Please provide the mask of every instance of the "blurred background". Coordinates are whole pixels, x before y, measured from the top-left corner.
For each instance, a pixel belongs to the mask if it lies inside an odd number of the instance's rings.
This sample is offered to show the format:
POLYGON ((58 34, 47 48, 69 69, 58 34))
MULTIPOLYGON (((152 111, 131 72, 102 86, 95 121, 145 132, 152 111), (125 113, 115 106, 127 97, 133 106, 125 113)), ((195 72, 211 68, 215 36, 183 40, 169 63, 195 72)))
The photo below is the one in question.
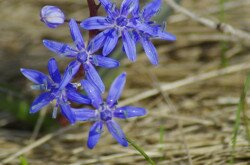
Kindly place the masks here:
MULTIPOLYGON (((166 165, 197 164, 230 164, 245 165, 250 164, 250 150, 249 145, 250 135, 249 122, 250 112, 247 105, 249 101, 247 91, 243 92, 244 85, 250 66, 250 45, 236 37, 223 33, 200 24, 180 13, 175 12, 164 2, 160 12, 154 19, 160 23, 167 22, 167 31, 177 36, 177 41, 172 43, 164 41, 154 40, 159 54, 160 65, 156 67, 152 66, 139 46, 137 63, 130 63, 125 57, 119 46, 112 55, 115 59, 121 59, 122 64, 121 68, 110 71, 100 70, 108 88, 110 83, 121 71, 126 71, 128 75, 127 82, 121 101, 122 103, 145 107, 148 111, 148 116, 126 121, 119 121, 125 133, 147 152, 158 164, 166 165), (148 96, 144 92, 153 90, 155 94, 148 96), (143 99, 136 100, 137 94, 143 94, 143 99), (226 72, 216 72, 222 70, 226 72)), ((46 5, 55 5, 62 9, 67 17, 82 20, 88 17, 88 8, 85 0, 0 0, 0 113, 0 162, 19 151, 25 146, 34 144, 36 140, 45 136, 52 135, 47 141, 11 160, 9 164, 18 164, 23 163, 36 164, 146 164, 145 160, 132 147, 124 148, 118 145, 105 129, 101 139, 95 149, 89 150, 86 146, 87 136, 91 123, 85 123, 70 128, 63 118, 59 116, 55 121, 51 119, 51 105, 34 115, 29 115, 29 107, 35 97, 38 93, 30 89, 31 83, 20 74, 20 68, 27 68, 39 70, 47 74, 47 62, 49 58, 54 57, 58 60, 61 72, 65 69, 68 59, 58 57, 43 46, 42 39, 49 39, 71 43, 69 30, 66 24, 56 29, 48 29, 39 19, 39 13, 41 8, 46 5)), ((250 33, 250 0, 178 0, 176 3, 201 16, 217 22, 225 22, 236 28, 250 33)), ((100 15, 106 14, 101 8, 100 15)), ((142 5, 150 1, 141 1, 142 5)), ((83 31, 86 40, 88 35, 83 31)))

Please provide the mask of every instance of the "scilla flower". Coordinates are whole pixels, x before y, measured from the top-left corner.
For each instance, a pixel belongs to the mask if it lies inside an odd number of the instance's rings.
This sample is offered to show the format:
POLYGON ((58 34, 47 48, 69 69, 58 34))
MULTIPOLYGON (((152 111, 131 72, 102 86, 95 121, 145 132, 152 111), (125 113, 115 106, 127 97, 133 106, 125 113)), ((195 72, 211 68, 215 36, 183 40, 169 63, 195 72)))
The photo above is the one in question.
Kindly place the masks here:
POLYGON ((64 14, 58 7, 54 6, 44 6, 41 10, 40 15, 42 23, 43 22, 50 28, 55 28, 64 23, 65 19, 65 15, 64 14))
POLYGON ((70 107, 69 100, 81 104, 90 104, 91 100, 87 97, 77 92, 76 85, 70 83, 71 80, 76 73, 79 67, 76 62, 72 62, 67 68, 62 78, 57 65, 57 61, 53 58, 48 61, 48 68, 50 77, 38 71, 29 69, 21 69, 22 74, 36 84, 32 86, 33 89, 45 91, 37 97, 32 104, 30 109, 30 113, 35 113, 53 101, 57 102, 53 111, 53 117, 55 119, 58 107, 60 107, 62 115, 68 119, 71 124, 75 123, 75 116, 70 107))
POLYGON ((123 146, 128 146, 128 143, 126 139, 125 135, 120 127, 114 119, 115 118, 127 119, 132 117, 143 116, 146 114, 146 110, 143 108, 135 107, 131 106, 117 107, 118 100, 120 97, 125 84, 126 78, 126 73, 122 73, 121 75, 116 78, 112 84, 106 100, 104 102, 101 96, 101 93, 86 80, 82 80, 82 85, 89 97, 92 101, 92 104, 95 110, 87 109, 86 108, 80 109, 74 109, 77 121, 93 121, 95 122, 90 129, 89 134, 87 145, 90 149, 94 148, 98 142, 101 135, 103 131, 103 125, 106 125, 111 135, 123 146))
POLYGON ((46 40, 43 41, 44 45, 50 50, 61 56, 69 57, 70 58, 74 58, 77 66, 83 65, 84 70, 88 81, 92 83, 97 88, 102 92, 104 92, 105 88, 105 87, 99 75, 94 67, 94 66, 98 66, 106 68, 114 68, 119 66, 119 62, 110 58, 102 56, 103 55, 96 55, 95 52, 99 49, 103 42, 98 36, 92 39, 88 45, 89 46, 85 46, 84 40, 79 29, 78 25, 74 19, 71 19, 69 23, 70 33, 71 31, 71 36, 76 46, 72 46, 68 44, 54 41, 46 40))
POLYGON ((148 25, 146 26, 153 28, 155 32, 153 33, 147 33, 141 30, 134 28, 133 31, 134 36, 135 40, 140 42, 144 49, 148 58, 153 65, 158 65, 158 54, 156 49, 153 44, 150 40, 150 38, 154 38, 172 41, 176 40, 175 36, 165 31, 164 27, 155 23, 154 21, 151 21, 151 18, 159 12, 162 3, 161 0, 153 0, 149 3, 140 11, 139 4, 138 2, 137 5, 133 11, 132 13, 133 17, 132 16, 131 22, 135 22, 134 23, 136 26, 137 22, 145 22, 143 23, 148 25))
POLYGON ((136 43, 139 39, 145 50, 148 57, 153 65, 158 65, 158 60, 157 53, 155 48, 149 39, 151 37, 169 40, 175 40, 175 37, 171 34, 166 32, 158 25, 155 26, 151 20, 150 22, 151 17, 156 14, 159 10, 161 4, 161 0, 154 0, 143 9, 142 16, 139 10, 139 0, 123 0, 119 11, 115 4, 108 0, 99 0, 104 7, 107 13, 107 17, 102 17, 98 16, 89 18, 85 20, 80 24, 84 29, 91 30, 96 29, 105 30, 99 34, 99 38, 105 38, 105 39, 103 50, 103 55, 108 55, 115 47, 119 38, 121 37, 123 42, 123 48, 130 61, 136 61, 136 43), (132 34, 135 33, 136 35, 132 34))

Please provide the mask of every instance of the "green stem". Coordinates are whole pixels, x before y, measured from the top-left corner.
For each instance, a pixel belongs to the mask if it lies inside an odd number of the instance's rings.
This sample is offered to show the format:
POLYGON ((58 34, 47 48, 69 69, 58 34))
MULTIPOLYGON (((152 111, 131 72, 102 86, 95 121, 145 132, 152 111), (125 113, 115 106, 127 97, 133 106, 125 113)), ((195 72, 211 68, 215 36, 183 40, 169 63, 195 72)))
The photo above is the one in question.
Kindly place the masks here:
POLYGON ((126 139, 129 143, 131 145, 143 156, 144 156, 145 160, 152 165, 156 165, 154 161, 145 153, 143 149, 134 143, 130 138, 126 137, 126 139))

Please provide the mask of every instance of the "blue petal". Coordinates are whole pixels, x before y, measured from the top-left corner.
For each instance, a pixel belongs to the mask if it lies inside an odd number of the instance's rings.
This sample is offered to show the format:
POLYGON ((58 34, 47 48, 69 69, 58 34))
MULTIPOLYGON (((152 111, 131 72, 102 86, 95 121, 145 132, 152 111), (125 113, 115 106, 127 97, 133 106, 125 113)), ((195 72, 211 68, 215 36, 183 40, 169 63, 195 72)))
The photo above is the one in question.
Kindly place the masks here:
POLYGON ((101 121, 97 122, 95 122, 93 126, 90 129, 89 133, 88 140, 87 144, 88 148, 93 149, 98 142, 100 138, 103 128, 102 125, 103 125, 101 121))
POLYGON ((142 15, 145 21, 146 19, 147 21, 151 19, 151 17, 158 13, 160 9, 162 1, 161 3, 161 0, 153 0, 145 6, 142 11, 142 15))
POLYGON ((125 106, 123 107, 122 107, 115 109, 114 114, 115 117, 125 119, 133 117, 143 116, 146 115, 147 112, 146 111, 144 108, 129 106, 125 106))
POLYGON ((92 17, 88 18, 81 22, 80 26, 85 29, 88 30, 92 30, 97 29, 102 30, 113 26, 111 24, 108 19, 109 18, 98 16, 94 16, 96 17, 92 17))
POLYGON ((63 104, 60 104, 61 112, 63 116, 67 118, 68 121, 72 124, 74 124, 76 121, 75 115, 71 109, 72 108, 68 105, 70 104, 65 103, 61 103, 63 104))
POLYGON ((48 62, 48 70, 51 78, 54 82, 59 83, 61 82, 61 77, 60 73, 58 69, 57 61, 53 58, 51 58, 48 62))
POLYGON ((148 37, 140 37, 140 40, 145 51, 147 56, 152 64, 154 65, 158 65, 158 54, 156 49, 152 43, 149 39, 148 37))
POLYGON ((157 35, 158 35, 158 38, 165 40, 171 41, 175 41, 176 39, 176 38, 173 34, 163 31, 163 29, 159 28, 157 35))
POLYGON ((118 39, 118 35, 116 30, 115 29, 111 29, 107 34, 106 32, 106 36, 107 36, 105 41, 104 44, 103 51, 103 55, 106 56, 110 54, 114 49, 117 44, 118 39))
POLYGON ((79 93, 75 90, 67 90, 67 98, 71 101, 81 104, 91 104, 91 100, 86 96, 83 95, 79 93))
POLYGON ((95 86, 95 87, 101 91, 101 93, 104 93, 105 89, 104 83, 103 82, 98 73, 91 63, 86 63, 84 66, 86 76, 88 81, 95 86))
POLYGON ((129 60, 134 62, 135 60, 136 62, 136 46, 134 41, 131 36, 127 30, 124 30, 122 33, 123 45, 127 56, 129 60))
POLYGON ((30 109, 30 113, 35 113, 45 106, 49 104, 54 98, 49 92, 45 92, 45 93, 40 94, 33 102, 30 109))
POLYGON ((140 16, 140 6, 139 1, 136 1, 134 5, 134 8, 132 12, 132 16, 136 18, 140 16))
POLYGON ((49 84, 50 82, 49 78, 44 73, 34 70, 29 69, 25 69, 21 68, 20 70, 24 76, 30 80, 31 81, 37 84, 49 84))
POLYGON ((60 84, 59 85, 59 90, 61 90, 70 83, 70 82, 75 75, 79 70, 81 63, 78 62, 78 61, 75 61, 71 62, 68 66, 65 71, 64 76, 60 84))
POLYGON ((102 67, 105 68, 114 68, 119 67, 120 64, 119 61, 106 57, 99 55, 94 55, 92 58, 91 63, 95 65, 96 66, 102 67))
POLYGON ((91 99, 92 103, 93 106, 98 109, 99 107, 103 102, 102 97, 100 91, 89 82, 86 80, 82 80, 84 81, 81 81, 82 86, 86 92, 89 98, 91 99))
POLYGON ((123 146, 126 147, 128 146, 128 141, 127 143, 126 137, 119 125, 114 121, 112 120, 110 120, 106 122, 107 127, 112 136, 123 146))
POLYGON ((95 36, 89 43, 88 48, 89 53, 91 54, 96 52, 97 51, 104 45, 106 37, 107 37, 106 33, 107 33, 111 30, 109 29, 108 29, 104 31, 95 36))
POLYGON ((102 5, 105 9, 106 11, 111 10, 112 5, 114 5, 109 1, 111 0, 99 0, 102 5))
POLYGON ((119 11, 116 6, 115 3, 111 3, 110 0, 99 0, 102 5, 106 11, 109 15, 110 16, 114 18, 119 14, 119 11))
POLYGON ((77 121, 95 121, 99 118, 97 118, 98 116, 96 114, 96 110, 92 110, 84 108, 78 109, 72 108, 73 111, 75 115, 77 121))
POLYGON ((155 27, 150 25, 146 23, 138 22, 134 23, 130 22, 128 25, 128 27, 129 27, 139 30, 152 36, 156 36, 157 37, 159 29, 157 28, 159 27, 155 27))
POLYGON ((70 19, 69 25, 71 36, 75 44, 79 51, 80 50, 85 48, 84 40, 81 33, 79 28, 78 25, 74 19, 70 19))
POLYGON ((43 42, 44 46, 53 52, 59 55, 59 56, 68 57, 76 57, 77 53, 77 51, 72 48, 72 47, 67 44, 54 41, 48 40, 43 40, 43 42))
POLYGON ((126 82, 126 74, 125 72, 123 73, 116 78, 113 82, 110 88, 107 99, 107 104, 111 107, 115 104, 116 104, 121 95, 122 92, 126 82))
POLYGON ((122 4, 121 5, 120 14, 126 16, 132 11, 133 11, 135 7, 137 7, 139 2, 137 1, 139 0, 123 0, 122 4))

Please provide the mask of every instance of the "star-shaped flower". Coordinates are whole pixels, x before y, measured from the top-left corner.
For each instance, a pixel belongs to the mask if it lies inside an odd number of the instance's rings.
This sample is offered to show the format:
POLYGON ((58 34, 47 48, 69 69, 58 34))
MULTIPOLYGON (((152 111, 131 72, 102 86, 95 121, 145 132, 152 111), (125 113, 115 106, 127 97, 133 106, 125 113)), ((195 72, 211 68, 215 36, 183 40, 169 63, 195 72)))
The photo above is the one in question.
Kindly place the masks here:
POLYGON ((103 127, 104 123, 107 126, 108 130, 115 139, 123 146, 129 146, 124 133, 118 124, 114 119, 115 118, 127 119, 132 117, 143 116, 146 114, 146 109, 142 108, 130 106, 117 107, 117 102, 120 97, 125 84, 126 78, 126 73, 122 73, 121 75, 116 78, 112 84, 106 100, 104 102, 101 96, 101 93, 86 80, 83 80, 81 83, 87 94, 92 101, 92 104, 95 110, 87 109, 86 108, 80 109, 74 109, 77 121, 93 121, 95 122, 90 129, 89 134, 87 145, 90 149, 94 148, 98 142, 101 135, 103 131, 103 127))
POLYGON ((105 41, 103 45, 103 55, 109 55, 110 53, 115 47, 119 38, 121 37, 123 42, 123 48, 129 60, 134 61, 136 60, 136 43, 139 39, 142 44, 148 57, 153 65, 158 65, 158 59, 156 50, 152 43, 150 42, 150 38, 158 38, 173 41, 176 37, 169 33, 165 32, 159 25, 155 25, 154 22, 150 21, 151 17, 157 13, 160 8, 161 0, 154 0, 150 3, 140 12, 138 0, 123 0, 120 10, 116 7, 116 5, 108 0, 99 0, 104 7, 108 15, 105 17, 98 16, 89 18, 85 20, 79 25, 85 29, 90 30, 96 29, 105 30, 98 34, 99 38, 105 41))
POLYGON ((57 108, 60 107, 62 114, 68 119, 71 124, 75 123, 75 116, 70 107, 69 100, 81 104, 90 104, 91 100, 87 97, 77 92, 77 88, 74 84, 70 83, 71 80, 76 73, 80 66, 75 62, 70 63, 65 72, 63 77, 61 77, 56 60, 53 58, 48 61, 48 68, 50 77, 41 72, 35 70, 27 69, 21 69, 22 74, 27 78, 36 84, 32 86, 33 89, 45 91, 39 95, 33 102, 30 109, 30 113, 35 113, 53 101, 57 101, 53 113, 53 117, 56 117, 57 108))
POLYGON ((84 20, 84 21, 79 25, 85 29, 90 30, 96 29, 103 30, 105 30, 98 35, 98 36, 104 40, 105 40, 103 50, 103 55, 106 56, 110 54, 117 44, 118 38, 122 36, 124 51, 125 49, 126 54, 131 61, 135 61, 136 59, 136 48, 135 43, 130 33, 131 23, 129 17, 130 11, 131 13, 135 6, 136 8, 136 4, 138 0, 125 0, 122 2, 120 10, 116 7, 116 5, 112 3, 108 0, 100 0, 100 2, 105 9, 108 15, 107 17, 98 16, 89 18, 84 20))
POLYGON ((153 44, 150 40, 150 38, 156 38, 165 40, 172 41, 176 40, 176 37, 170 33, 166 32, 164 28, 160 25, 157 24, 153 21, 151 21, 151 18, 159 12, 162 3, 161 0, 153 0, 149 3, 140 11, 139 3, 138 2, 132 13, 132 17, 131 21, 136 23, 137 22, 143 22, 154 29, 156 33, 147 33, 141 30, 135 29, 133 29, 134 39, 135 37, 136 42, 139 41, 144 49, 146 54, 150 61, 153 65, 158 65, 158 54, 156 49, 153 44))
POLYGON ((84 40, 79 29, 78 25, 74 19, 70 19, 69 25, 71 36, 76 46, 72 46, 68 44, 49 40, 44 40, 43 42, 45 46, 46 47, 50 50, 61 56, 70 57, 68 58, 72 58, 76 59, 74 60, 78 66, 83 65, 84 70, 88 81, 92 83, 94 85, 102 92, 104 92, 105 88, 105 87, 99 75, 93 65, 102 67, 107 68, 114 68, 119 66, 119 62, 118 61, 101 55, 97 55, 95 54, 99 48, 100 48, 103 43, 102 38, 97 37, 93 38, 88 45, 89 46, 85 46, 84 40))

